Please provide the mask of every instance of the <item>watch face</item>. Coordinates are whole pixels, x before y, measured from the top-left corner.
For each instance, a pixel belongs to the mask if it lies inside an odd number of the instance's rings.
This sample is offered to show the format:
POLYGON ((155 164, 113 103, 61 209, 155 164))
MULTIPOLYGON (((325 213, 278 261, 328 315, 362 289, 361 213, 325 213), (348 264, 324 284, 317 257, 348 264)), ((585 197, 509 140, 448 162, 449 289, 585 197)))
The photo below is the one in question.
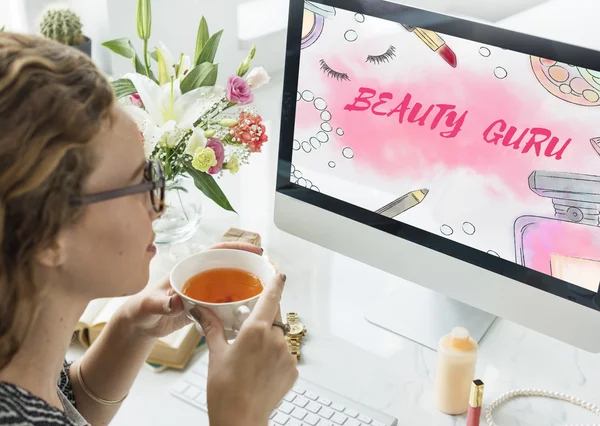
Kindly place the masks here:
POLYGON ((304 327, 300 324, 296 323, 292 323, 291 325, 290 323, 290 330, 289 334, 294 335, 299 335, 303 333, 304 329, 304 327))

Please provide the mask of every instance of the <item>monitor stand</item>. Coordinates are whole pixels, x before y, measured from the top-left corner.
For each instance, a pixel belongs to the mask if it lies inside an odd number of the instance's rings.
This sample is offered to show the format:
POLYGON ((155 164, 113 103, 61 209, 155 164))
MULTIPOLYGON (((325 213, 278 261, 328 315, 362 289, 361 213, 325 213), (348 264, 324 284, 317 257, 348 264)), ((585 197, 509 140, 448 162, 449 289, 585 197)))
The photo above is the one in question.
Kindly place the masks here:
POLYGON ((368 321, 387 330, 400 335, 435 351, 441 337, 451 332, 453 327, 458 326, 467 328, 474 339, 479 343, 497 317, 418 285, 407 282, 399 282, 391 291, 384 295, 367 310, 365 317, 368 321))

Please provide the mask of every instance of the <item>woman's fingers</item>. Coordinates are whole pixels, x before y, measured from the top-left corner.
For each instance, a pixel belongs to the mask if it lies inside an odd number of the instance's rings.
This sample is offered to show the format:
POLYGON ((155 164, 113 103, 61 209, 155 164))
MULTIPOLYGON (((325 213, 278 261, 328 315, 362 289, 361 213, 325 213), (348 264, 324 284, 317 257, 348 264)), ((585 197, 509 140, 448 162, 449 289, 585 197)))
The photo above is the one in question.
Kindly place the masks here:
POLYGON ((277 315, 280 310, 280 303, 286 278, 284 274, 277 274, 266 286, 260 296, 250 316, 253 320, 271 323, 275 320, 277 315))
POLYGON ((227 249, 240 250, 255 253, 253 254, 262 255, 263 253, 263 249, 253 244, 245 242, 236 241, 232 242, 221 242, 209 247, 209 250, 222 249, 227 249))

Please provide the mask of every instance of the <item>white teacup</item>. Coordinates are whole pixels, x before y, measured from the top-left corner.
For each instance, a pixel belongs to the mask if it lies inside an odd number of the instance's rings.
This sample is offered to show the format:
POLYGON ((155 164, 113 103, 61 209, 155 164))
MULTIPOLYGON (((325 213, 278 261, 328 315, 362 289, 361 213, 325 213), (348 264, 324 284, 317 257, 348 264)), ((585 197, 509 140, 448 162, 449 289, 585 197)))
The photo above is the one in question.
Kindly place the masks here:
MULTIPOLYGON (((241 328, 242 324, 248 317, 256 304, 260 294, 245 300, 228 303, 211 303, 195 300, 183 294, 183 289, 187 281, 194 276, 205 271, 218 268, 234 268, 243 270, 253 274, 261 281, 264 288, 276 275, 275 267, 264 257, 246 251, 229 249, 215 249, 199 252, 181 261, 172 269, 170 277, 171 285, 176 293, 180 295, 183 301, 186 315, 191 319, 195 320, 189 313, 190 309, 200 306, 212 310, 221 321, 229 337, 236 334, 241 328)), ((200 333, 204 334, 199 324, 195 324, 200 333)))

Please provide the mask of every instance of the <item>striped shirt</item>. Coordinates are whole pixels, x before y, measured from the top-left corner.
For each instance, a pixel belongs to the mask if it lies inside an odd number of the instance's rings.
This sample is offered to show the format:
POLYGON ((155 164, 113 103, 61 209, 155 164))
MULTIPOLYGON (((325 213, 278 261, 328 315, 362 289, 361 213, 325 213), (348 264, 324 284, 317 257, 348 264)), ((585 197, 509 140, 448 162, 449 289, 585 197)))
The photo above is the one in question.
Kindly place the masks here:
MULTIPOLYGON (((77 426, 77 422, 69 418, 65 412, 59 410, 27 391, 13 384, 0 382, 0 425, 7 426, 77 426)), ((70 364, 65 361, 60 376, 58 386, 58 390, 73 407, 76 407, 74 396, 69 374, 70 364)))

